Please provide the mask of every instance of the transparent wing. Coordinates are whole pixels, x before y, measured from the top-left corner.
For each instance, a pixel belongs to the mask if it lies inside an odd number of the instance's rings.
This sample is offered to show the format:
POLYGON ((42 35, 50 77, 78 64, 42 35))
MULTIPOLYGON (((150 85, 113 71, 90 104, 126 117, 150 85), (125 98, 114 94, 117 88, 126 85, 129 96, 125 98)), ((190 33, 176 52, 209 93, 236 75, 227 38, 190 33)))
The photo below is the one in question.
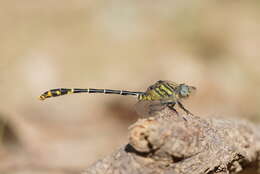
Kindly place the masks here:
MULTIPOLYGON (((161 111, 170 105, 174 106, 176 102, 176 100, 174 98, 170 97, 171 98, 166 98, 159 100, 142 100, 137 102, 134 107, 135 109, 135 110, 139 116, 144 117, 154 116, 160 111, 161 111)), ((174 108, 172 109, 176 112, 177 112, 174 108)))
POLYGON ((166 109, 164 108, 168 106, 167 105, 162 103, 160 100, 155 100, 151 101, 145 100, 143 101, 139 101, 135 104, 134 108, 138 115, 143 118, 153 116, 155 116, 157 112, 162 111, 160 110, 166 109))

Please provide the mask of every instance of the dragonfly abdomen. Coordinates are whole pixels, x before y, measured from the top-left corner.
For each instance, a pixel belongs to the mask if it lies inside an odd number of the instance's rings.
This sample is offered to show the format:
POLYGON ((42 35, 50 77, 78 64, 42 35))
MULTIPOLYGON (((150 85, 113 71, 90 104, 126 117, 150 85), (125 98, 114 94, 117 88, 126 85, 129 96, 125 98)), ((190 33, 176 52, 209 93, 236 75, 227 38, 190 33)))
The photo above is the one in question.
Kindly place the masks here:
POLYGON ((43 93, 39 98, 41 99, 39 100, 45 100, 46 98, 55 97, 63 95, 71 94, 76 93, 94 93, 111 94, 126 95, 130 95, 137 96, 143 93, 144 92, 136 92, 121 90, 102 89, 86 88, 87 89, 73 88, 59 88, 57 89, 52 89, 43 93))

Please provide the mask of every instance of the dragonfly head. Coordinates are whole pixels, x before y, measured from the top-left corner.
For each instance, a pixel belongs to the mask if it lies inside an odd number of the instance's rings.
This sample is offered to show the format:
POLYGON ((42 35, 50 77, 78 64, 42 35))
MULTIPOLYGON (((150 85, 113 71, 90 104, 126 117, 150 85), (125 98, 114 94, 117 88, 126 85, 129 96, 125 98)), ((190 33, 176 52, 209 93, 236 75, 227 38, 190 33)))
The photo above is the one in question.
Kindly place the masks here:
POLYGON ((180 98, 187 98, 192 94, 195 92, 196 88, 192 86, 189 86, 185 84, 180 84, 177 88, 177 92, 180 98))

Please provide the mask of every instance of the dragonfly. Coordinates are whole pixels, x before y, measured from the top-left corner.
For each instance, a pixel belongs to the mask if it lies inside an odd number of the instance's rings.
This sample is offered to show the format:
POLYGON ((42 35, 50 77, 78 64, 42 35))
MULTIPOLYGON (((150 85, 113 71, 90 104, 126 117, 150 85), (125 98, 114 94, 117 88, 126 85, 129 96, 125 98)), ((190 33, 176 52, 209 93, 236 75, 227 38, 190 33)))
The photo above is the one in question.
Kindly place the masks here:
POLYGON ((143 108, 144 112, 148 113, 150 115, 167 107, 174 111, 178 116, 179 114, 175 107, 177 104, 185 113, 189 115, 194 115, 187 109, 186 109, 182 103, 182 100, 189 98, 190 95, 193 94, 197 87, 187 85, 183 83, 179 84, 172 81, 160 80, 155 83, 147 88, 146 92, 140 92, 121 90, 104 89, 86 88, 62 88, 52 89, 43 93, 43 94, 39 96, 39 100, 44 100, 48 98, 56 97, 69 94, 80 93, 94 93, 111 94, 115 94, 127 96, 135 96, 138 100, 137 104, 142 107, 137 107, 140 108, 146 106, 146 109, 143 108))

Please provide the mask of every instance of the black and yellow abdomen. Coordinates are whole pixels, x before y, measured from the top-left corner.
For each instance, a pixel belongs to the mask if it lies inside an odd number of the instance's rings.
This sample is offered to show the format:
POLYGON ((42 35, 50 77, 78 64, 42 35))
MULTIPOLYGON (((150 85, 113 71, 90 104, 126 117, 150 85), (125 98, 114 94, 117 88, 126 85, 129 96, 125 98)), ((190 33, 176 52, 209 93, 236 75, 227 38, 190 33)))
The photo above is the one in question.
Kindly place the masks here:
POLYGON ((98 89, 88 88, 84 89, 76 88, 60 88, 56 89, 52 89, 43 93, 39 98, 41 100, 45 100, 47 98, 60 96, 69 94, 78 93, 96 93, 111 94, 128 95, 132 95, 137 96, 143 94, 143 92, 136 92, 121 90, 102 89, 98 89))
POLYGON ((52 89, 43 93, 39 98, 41 100, 45 100, 46 98, 55 97, 63 95, 65 95, 69 94, 82 92, 86 90, 87 89, 73 89, 63 88, 60 88, 56 89, 52 89))

